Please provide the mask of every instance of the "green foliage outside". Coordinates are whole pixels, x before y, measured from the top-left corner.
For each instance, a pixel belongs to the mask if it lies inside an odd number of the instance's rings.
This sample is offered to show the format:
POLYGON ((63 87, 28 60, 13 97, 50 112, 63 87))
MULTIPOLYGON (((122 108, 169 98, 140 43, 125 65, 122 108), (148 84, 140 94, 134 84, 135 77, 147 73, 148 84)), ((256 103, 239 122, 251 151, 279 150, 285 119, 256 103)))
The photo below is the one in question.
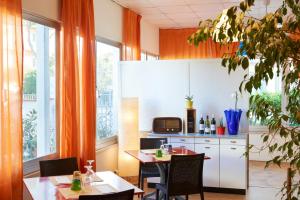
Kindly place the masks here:
POLYGON ((251 109, 247 112, 248 117, 252 117, 266 124, 269 130, 263 136, 264 148, 268 149, 273 158, 266 163, 266 168, 271 164, 275 164, 279 166, 283 163, 288 163, 289 167, 288 173, 292 180, 291 185, 287 180, 283 184, 282 189, 280 194, 282 199, 293 200, 300 200, 300 126, 300 52, 300 4, 299 0, 282 0, 282 5, 274 12, 266 13, 265 17, 259 18, 253 17, 249 15, 255 3, 260 1, 250 0, 242 0, 239 5, 229 8, 215 20, 208 19, 200 22, 197 31, 188 38, 188 42, 196 46, 201 42, 208 40, 210 38, 222 45, 230 44, 236 41, 244 42, 234 54, 228 53, 223 54, 222 65, 227 68, 229 73, 241 68, 245 70, 244 80, 240 84, 239 91, 252 94, 252 91, 261 89, 263 83, 267 83, 276 76, 278 77, 282 76, 282 83, 284 87, 281 95, 287 99, 284 109, 278 109, 278 97, 274 96, 269 97, 258 95, 251 96, 250 101, 251 109), (255 73, 251 75, 247 73, 249 69, 249 59, 256 59, 260 60, 255 64, 255 73), (275 139, 278 135, 284 142, 279 144, 275 139), (293 126, 289 125, 291 121, 293 126))
MULTIPOLYGON (((260 98, 261 100, 266 102, 276 109, 276 112, 280 112, 281 110, 281 100, 282 96, 281 93, 272 93, 264 92, 261 94, 256 94, 252 95, 252 98, 260 98)), ((270 118, 266 118, 264 119, 258 120, 253 117, 251 117, 250 120, 250 125, 258 125, 267 126, 269 122, 270 118)), ((255 102, 251 102, 250 106, 250 110, 254 110, 257 106, 257 103, 255 102)))
POLYGON ((37 154, 37 111, 34 109, 27 113, 25 117, 23 117, 23 160, 25 161, 29 160, 33 158, 36 158, 37 154))
POLYGON ((36 71, 32 71, 27 73, 26 73, 24 77, 23 92, 25 94, 36 94, 36 81, 37 75, 36 71))
MULTIPOLYGON (((97 56, 97 87, 98 95, 97 100, 96 129, 97 133, 96 136, 98 140, 109 137, 113 135, 113 114, 112 110, 113 106, 112 104, 113 98, 112 100, 113 94, 113 70, 114 64, 113 62, 114 58, 111 52, 105 53, 99 53, 97 56)), ((101 48, 98 50, 101 51, 101 48)))

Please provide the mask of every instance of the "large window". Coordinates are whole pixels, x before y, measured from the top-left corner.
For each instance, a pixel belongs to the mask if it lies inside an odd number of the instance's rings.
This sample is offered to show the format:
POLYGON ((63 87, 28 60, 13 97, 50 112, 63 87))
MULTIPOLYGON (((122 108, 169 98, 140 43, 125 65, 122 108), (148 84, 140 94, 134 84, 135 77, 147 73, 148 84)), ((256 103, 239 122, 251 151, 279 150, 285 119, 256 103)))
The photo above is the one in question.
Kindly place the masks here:
MULTIPOLYGON (((280 111, 282 108, 282 98, 283 100, 282 91, 282 81, 281 72, 279 72, 279 76, 277 76, 277 72, 275 69, 273 73, 274 75, 273 79, 268 81, 268 83, 262 81, 262 85, 260 89, 252 92, 252 95, 258 95, 256 94, 262 95, 264 99, 265 99, 277 109, 280 111)), ((258 120, 253 117, 250 117, 250 125, 253 127, 258 127, 265 126, 267 125, 267 121, 262 121, 258 120)), ((259 61, 257 60, 253 60, 250 62, 249 73, 250 76, 254 74, 255 72, 255 64, 259 61)))
POLYGON ((97 104, 96 117, 97 121, 96 128, 97 133, 96 136, 98 141, 112 136, 117 133, 118 123, 117 125, 118 117, 117 109, 118 99, 118 80, 118 72, 120 57, 120 48, 116 46, 111 45, 97 41, 96 44, 97 49, 96 62, 96 90, 97 104))
POLYGON ((56 29, 48 26, 24 19, 23 22, 24 59, 23 82, 23 158, 24 162, 56 153, 57 150, 56 145, 56 81, 56 29))

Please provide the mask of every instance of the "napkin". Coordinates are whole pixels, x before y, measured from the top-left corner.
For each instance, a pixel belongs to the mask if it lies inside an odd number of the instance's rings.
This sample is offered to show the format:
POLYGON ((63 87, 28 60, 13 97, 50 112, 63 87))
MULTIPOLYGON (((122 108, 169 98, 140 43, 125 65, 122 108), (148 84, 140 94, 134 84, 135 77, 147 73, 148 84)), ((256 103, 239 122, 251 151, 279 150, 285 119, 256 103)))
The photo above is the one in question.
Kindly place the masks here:
POLYGON ((118 190, 108 184, 101 184, 97 185, 90 186, 87 188, 83 189, 80 191, 73 191, 69 188, 58 188, 58 190, 62 195, 65 199, 75 199, 79 198, 80 195, 99 195, 111 193, 118 192, 118 190))
POLYGON ((140 151, 143 153, 146 154, 155 154, 157 149, 145 149, 140 151))
POLYGON ((50 181, 54 184, 52 185, 68 184, 71 184, 72 182, 72 176, 52 176, 54 177, 49 177, 50 181))

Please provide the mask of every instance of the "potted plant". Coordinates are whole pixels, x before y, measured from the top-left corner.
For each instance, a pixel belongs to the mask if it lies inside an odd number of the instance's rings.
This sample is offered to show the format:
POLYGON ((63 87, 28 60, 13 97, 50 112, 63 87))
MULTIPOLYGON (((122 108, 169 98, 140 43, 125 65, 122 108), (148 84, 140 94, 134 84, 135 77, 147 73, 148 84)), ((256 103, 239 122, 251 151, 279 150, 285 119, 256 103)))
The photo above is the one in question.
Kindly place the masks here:
MULTIPOLYGON (((240 84, 239 91, 251 95, 249 100, 250 106, 246 116, 265 122, 268 127, 268 131, 264 131, 264 135, 262 141, 262 146, 258 152, 268 150, 271 155, 276 155, 266 162, 266 167, 276 165, 280 166, 283 163, 288 165, 287 175, 287 179, 282 186, 280 194, 281 199, 300 199, 300 182, 298 177, 300 169, 299 160, 299 150, 300 120, 300 76, 299 72, 300 50, 300 30, 299 32, 300 5, 298 0, 288 0, 278 1, 282 5, 272 12, 266 12, 266 15, 259 17, 253 17, 249 16, 251 10, 255 9, 256 0, 245 0, 228 9, 227 13, 221 14, 216 20, 204 20, 200 22, 197 30, 189 38, 190 44, 198 45, 198 44, 211 39, 221 45, 229 45, 236 44, 237 40, 243 43, 236 50, 225 52, 222 61, 222 65, 227 68, 229 73, 242 69, 246 71, 250 68, 249 60, 257 58, 257 62, 255 65, 255 70, 253 74, 246 74, 240 84), (275 77, 280 77, 283 86, 281 95, 284 99, 285 109, 276 109, 274 103, 260 95, 251 96, 252 91, 262 89, 262 85, 275 77), (280 137, 284 142, 278 142, 280 137)), ((248 156, 253 145, 248 145, 248 149, 245 155, 248 156)), ((269 0, 264 2, 268 4, 269 0)))
POLYGON ((217 128, 217 134, 220 135, 224 135, 225 133, 225 128, 223 124, 223 117, 220 118, 219 126, 217 128))
POLYGON ((232 94, 232 98, 235 98, 235 107, 234 111, 233 109, 226 110, 224 111, 226 119, 227 124, 228 132, 230 135, 236 135, 238 134, 240 118, 241 118, 242 110, 237 108, 238 97, 238 93, 237 91, 232 94))
POLYGON ((188 95, 185 97, 186 101, 186 108, 188 109, 192 109, 193 107, 193 96, 188 95))

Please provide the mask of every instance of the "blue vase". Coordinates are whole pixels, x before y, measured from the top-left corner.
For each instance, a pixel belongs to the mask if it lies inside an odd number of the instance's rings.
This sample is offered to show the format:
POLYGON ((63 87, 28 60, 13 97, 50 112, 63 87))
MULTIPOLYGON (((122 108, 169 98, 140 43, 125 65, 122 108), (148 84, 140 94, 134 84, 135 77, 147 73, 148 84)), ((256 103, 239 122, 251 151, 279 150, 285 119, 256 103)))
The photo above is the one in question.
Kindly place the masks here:
POLYGON ((242 110, 240 109, 236 110, 230 109, 231 110, 226 110, 224 111, 226 119, 228 131, 229 135, 236 135, 238 134, 240 118, 241 118, 242 110))

